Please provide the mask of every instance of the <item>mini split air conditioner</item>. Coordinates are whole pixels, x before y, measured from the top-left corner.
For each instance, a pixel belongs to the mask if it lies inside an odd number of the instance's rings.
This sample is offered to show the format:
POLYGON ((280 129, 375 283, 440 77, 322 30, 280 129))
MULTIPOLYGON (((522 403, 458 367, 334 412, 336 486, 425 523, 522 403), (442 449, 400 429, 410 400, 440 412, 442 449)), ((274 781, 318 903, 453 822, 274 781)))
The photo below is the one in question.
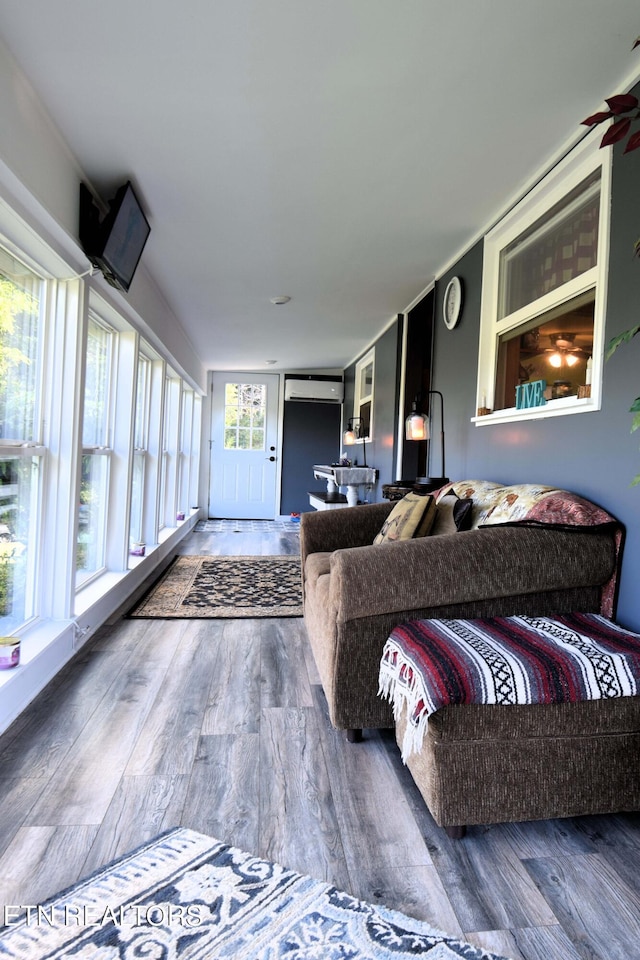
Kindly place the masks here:
POLYGON ((292 400, 297 401, 342 403, 344 394, 343 382, 339 381, 327 380, 316 380, 286 379, 285 384, 285 400, 292 400))

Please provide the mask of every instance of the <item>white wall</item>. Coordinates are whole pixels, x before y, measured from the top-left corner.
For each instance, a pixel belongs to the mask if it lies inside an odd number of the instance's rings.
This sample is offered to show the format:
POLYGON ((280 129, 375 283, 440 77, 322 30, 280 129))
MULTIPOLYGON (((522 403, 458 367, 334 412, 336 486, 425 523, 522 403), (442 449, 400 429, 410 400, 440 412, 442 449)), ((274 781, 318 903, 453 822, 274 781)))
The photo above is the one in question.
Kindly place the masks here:
MULTIPOLYGON (((63 256, 81 273, 90 266, 77 241, 79 214, 79 184, 86 176, 9 51, 0 38, 0 195, 63 256)), ((198 357, 177 318, 170 309, 154 279, 141 262, 128 296, 122 295, 96 276, 92 281, 171 364, 181 374, 199 390, 206 391, 206 374, 198 357)))

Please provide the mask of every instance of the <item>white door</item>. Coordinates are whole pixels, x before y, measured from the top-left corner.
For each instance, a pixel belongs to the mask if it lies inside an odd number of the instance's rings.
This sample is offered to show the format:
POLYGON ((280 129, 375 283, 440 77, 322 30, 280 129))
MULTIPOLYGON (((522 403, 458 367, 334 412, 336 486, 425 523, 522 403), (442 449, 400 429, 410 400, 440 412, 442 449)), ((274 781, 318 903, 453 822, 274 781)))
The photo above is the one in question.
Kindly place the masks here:
POLYGON ((209 509, 209 517, 236 519, 274 519, 276 510, 278 410, 279 376, 274 374, 241 374, 234 372, 214 372, 212 378, 211 443, 209 509))

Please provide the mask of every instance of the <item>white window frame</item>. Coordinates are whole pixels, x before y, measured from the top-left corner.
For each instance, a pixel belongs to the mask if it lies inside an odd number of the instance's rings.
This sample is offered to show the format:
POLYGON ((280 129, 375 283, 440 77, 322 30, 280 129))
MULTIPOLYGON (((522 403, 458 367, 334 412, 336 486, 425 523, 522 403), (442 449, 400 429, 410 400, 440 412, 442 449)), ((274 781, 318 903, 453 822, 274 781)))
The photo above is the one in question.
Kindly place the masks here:
POLYGON ((360 418, 360 414, 361 408, 364 403, 370 402, 370 415, 369 430, 365 437, 357 439, 356 443, 368 442, 372 440, 374 433, 374 403, 375 381, 375 345, 356 363, 353 416, 355 418, 360 418), (362 373, 370 364, 372 369, 371 386, 369 393, 362 392, 361 387, 362 373))
POLYGON ((596 411, 601 407, 602 372, 604 357, 604 337, 610 233, 611 151, 600 150, 598 138, 587 138, 561 162, 485 237, 476 408, 493 410, 496 372, 498 339, 503 334, 590 290, 595 289, 591 396, 587 398, 568 397, 548 401, 542 406, 519 409, 512 407, 472 417, 472 421, 478 426, 596 411), (505 248, 599 168, 601 177, 597 262, 596 266, 498 321, 500 255, 505 248))
MULTIPOLYGON (((135 549, 137 555, 144 542, 145 518, 145 499, 147 464, 149 453, 149 432, 152 362, 143 350, 138 350, 136 361, 136 388, 134 396, 132 417, 133 423, 133 447, 131 457, 132 461, 131 468, 132 474, 130 494, 129 542, 129 550, 135 549), (140 514, 134 518, 133 503, 133 493, 134 475, 137 464, 140 464, 140 514), (135 519, 138 537, 134 537, 132 527, 135 519)), ((130 556, 129 565, 132 565, 130 556)))

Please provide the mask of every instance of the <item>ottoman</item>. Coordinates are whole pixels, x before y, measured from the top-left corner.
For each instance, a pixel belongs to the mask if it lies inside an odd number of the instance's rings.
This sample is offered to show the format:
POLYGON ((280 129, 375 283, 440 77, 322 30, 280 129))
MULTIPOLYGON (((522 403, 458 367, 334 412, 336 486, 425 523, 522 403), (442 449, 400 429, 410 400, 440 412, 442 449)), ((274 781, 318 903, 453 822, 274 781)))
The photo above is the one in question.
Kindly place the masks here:
MULTIPOLYGON (((541 819, 640 810, 640 696, 632 695, 564 702, 514 704, 460 703, 443 706, 430 715, 420 747, 406 754, 405 761, 434 819, 452 837, 464 836, 466 825, 541 819)), ((408 708, 406 699, 395 698, 397 744, 406 746, 408 708)))

